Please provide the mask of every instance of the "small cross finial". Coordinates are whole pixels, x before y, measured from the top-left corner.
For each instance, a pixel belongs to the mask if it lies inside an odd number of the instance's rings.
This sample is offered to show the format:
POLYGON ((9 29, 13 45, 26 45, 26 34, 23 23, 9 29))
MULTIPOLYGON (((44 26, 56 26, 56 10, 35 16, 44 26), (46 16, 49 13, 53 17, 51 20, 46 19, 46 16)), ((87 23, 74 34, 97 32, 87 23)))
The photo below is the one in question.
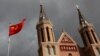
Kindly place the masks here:
POLYGON ((76 4, 76 8, 79 8, 79 5, 76 4))
POLYGON ((40 1, 40 5, 43 5, 43 1, 41 0, 40 1))
POLYGON ((65 30, 66 29, 62 28, 62 32, 65 32, 65 30))

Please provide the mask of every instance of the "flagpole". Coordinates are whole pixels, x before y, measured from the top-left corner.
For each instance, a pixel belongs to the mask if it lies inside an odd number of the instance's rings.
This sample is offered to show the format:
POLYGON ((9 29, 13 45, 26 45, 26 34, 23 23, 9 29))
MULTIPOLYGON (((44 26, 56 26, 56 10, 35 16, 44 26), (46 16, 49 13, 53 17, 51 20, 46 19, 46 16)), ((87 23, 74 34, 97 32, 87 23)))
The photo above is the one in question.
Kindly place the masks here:
MULTIPOLYGON (((9 28, 9 32, 8 35, 9 33, 8 37, 9 35, 8 40, 8 45, 7 56, 11 56, 9 55, 10 53, 10 26, 9 28)), ((11 24, 12 23, 9 23, 9 27, 11 24)))
MULTIPOLYGON (((10 56, 10 44, 11 38, 10 40, 10 35, 9 33, 8 42, 8 52, 7 56, 10 56)), ((10 25, 12 24, 10 23, 9 23, 10 25)), ((10 27, 9 30, 10 32, 10 27)))
POLYGON ((10 36, 8 39, 8 52, 7 56, 9 56, 10 52, 10 36))

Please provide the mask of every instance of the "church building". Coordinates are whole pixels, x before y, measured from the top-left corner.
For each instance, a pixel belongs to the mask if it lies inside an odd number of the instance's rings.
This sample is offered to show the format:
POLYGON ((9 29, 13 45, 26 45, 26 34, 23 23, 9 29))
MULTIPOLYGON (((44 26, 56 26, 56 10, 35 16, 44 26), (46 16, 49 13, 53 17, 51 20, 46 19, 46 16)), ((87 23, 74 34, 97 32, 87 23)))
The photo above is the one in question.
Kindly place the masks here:
POLYGON ((40 11, 39 20, 36 26, 38 38, 38 43, 39 47, 38 52, 39 56, 100 56, 100 42, 94 29, 92 24, 87 21, 86 19, 82 14, 79 8, 77 8, 77 10, 79 17, 79 21, 80 27, 79 25, 79 30, 78 30, 81 36, 82 40, 84 44, 84 47, 80 47, 68 33, 64 31, 62 32, 58 40, 56 42, 55 39, 55 35, 53 29, 53 25, 49 18, 47 17, 42 4, 41 6, 40 4, 40 11))

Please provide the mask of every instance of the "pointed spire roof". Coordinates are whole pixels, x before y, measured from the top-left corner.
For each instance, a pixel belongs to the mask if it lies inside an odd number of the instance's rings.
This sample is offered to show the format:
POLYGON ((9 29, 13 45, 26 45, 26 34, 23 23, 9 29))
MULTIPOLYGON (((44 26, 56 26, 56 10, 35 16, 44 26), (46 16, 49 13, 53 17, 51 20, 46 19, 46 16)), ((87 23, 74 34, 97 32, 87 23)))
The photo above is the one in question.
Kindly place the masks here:
POLYGON ((42 4, 41 0, 40 1, 40 11, 39 20, 37 24, 37 25, 40 24, 47 23, 52 25, 53 27, 53 25, 49 18, 47 17, 43 7, 43 2, 42 4))
POLYGON ((39 21, 46 19, 47 19, 43 6, 43 4, 40 4, 40 14, 39 18, 40 16, 39 21))
POLYGON ((80 10, 78 5, 76 5, 79 17, 79 22, 81 26, 84 26, 89 25, 88 21, 86 19, 82 14, 80 10))

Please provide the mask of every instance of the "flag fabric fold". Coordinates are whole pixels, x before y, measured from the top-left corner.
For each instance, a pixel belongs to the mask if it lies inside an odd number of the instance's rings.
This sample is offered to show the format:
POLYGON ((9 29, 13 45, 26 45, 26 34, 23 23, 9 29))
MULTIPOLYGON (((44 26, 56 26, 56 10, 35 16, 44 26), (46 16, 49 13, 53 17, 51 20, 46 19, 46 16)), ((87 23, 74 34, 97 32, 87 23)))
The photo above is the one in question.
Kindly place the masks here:
POLYGON ((9 27, 9 36, 16 34, 21 31, 24 25, 24 20, 25 22, 26 18, 23 18, 23 20, 17 24, 11 25, 9 27))

